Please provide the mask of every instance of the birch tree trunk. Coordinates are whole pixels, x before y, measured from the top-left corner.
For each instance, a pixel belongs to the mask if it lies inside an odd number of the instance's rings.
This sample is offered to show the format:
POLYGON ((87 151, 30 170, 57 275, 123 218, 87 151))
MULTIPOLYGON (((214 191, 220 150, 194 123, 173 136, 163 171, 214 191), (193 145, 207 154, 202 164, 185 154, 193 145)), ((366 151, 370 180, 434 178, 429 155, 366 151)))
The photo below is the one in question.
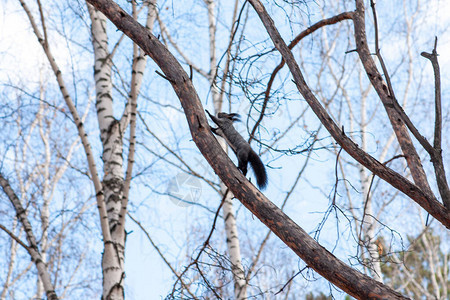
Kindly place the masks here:
MULTIPOLYGON (((47 264, 48 233, 50 213, 49 206, 51 200, 49 196, 50 178, 50 174, 49 169, 51 161, 50 147, 49 142, 48 129, 44 131, 43 122, 43 113, 44 105, 42 101, 40 104, 40 112, 38 112, 37 117, 39 124, 39 133, 44 145, 44 154, 45 160, 43 164, 41 172, 43 179, 42 191, 42 195, 43 201, 41 211, 41 253, 43 262, 47 264)), ((44 291, 44 287, 41 279, 38 277, 37 289, 37 293, 36 298, 42 298, 44 291)), ((44 95, 42 84, 40 90, 40 98, 44 99, 44 95)))
MULTIPOLYGON (((102 157, 104 176, 102 184, 109 225, 109 229, 114 250, 113 252, 104 252, 102 259, 103 283, 103 299, 124 299, 124 282, 125 223, 126 209, 131 178, 134 153, 136 102, 146 64, 145 54, 134 45, 131 87, 130 95, 122 117, 119 121, 114 116, 112 90, 112 83, 111 70, 113 53, 108 52, 108 36, 106 28, 106 17, 100 12, 88 4, 92 25, 92 39, 95 60, 94 67, 94 76, 96 87, 96 104, 97 114, 103 151, 102 157), (129 124, 132 124, 130 132, 130 148, 126 176, 124 176, 123 144, 125 131, 129 124)), ((148 12, 146 25, 149 31, 152 30, 155 17, 156 0, 147 2, 148 12)), ((132 11, 136 12, 134 4, 132 11)))
POLYGON ((122 197, 123 183, 123 143, 121 129, 118 122, 114 117, 112 95, 111 67, 112 63, 108 49, 108 37, 106 29, 106 17, 101 13, 95 10, 92 6, 88 5, 91 21, 92 42, 93 44, 95 61, 94 66, 94 77, 96 88, 96 108, 101 140, 103 148, 103 153, 102 157, 104 176, 102 184, 104 199, 106 206, 111 241, 114 251, 107 251, 103 253, 102 260, 103 284, 103 299, 124 299, 124 291, 123 280, 125 275, 124 268, 125 232, 117 230, 122 197))
MULTIPOLYGON (((237 225, 236 222, 235 210, 233 206, 233 200, 234 196, 230 191, 226 196, 223 205, 223 217, 225 225, 226 243, 231 264, 231 268, 234 284, 234 291, 235 299, 247 299, 247 285, 245 273, 242 263, 240 244, 237 225)), ((208 11, 209 34, 210 46, 210 70, 208 78, 210 84, 215 114, 216 114, 222 111, 222 98, 219 93, 224 93, 224 90, 220 91, 217 86, 217 70, 218 72, 216 54, 216 25, 217 19, 215 14, 216 4, 214 0, 205 0, 208 11)), ((228 146, 224 139, 220 138, 219 142, 223 150, 228 153, 228 146)), ((223 183, 220 186, 221 196, 225 195, 227 188, 223 183)), ((225 75, 223 79, 225 81, 225 75)))
MULTIPOLYGON (((98 9, 105 13, 112 22, 145 50, 162 70, 179 98, 185 113, 194 142, 218 175, 242 203, 279 237, 311 267, 328 280, 353 296, 362 299, 404 299, 404 297, 386 286, 364 275, 345 264, 323 248, 287 216, 283 213, 248 181, 224 153, 210 131, 200 100, 189 77, 175 58, 161 43, 155 36, 149 33, 111 0, 87 0, 98 9)), ((307 101, 333 136, 356 159, 378 173, 382 170, 400 180, 401 177, 355 146, 353 142, 346 137, 328 114, 323 110, 305 82, 298 66, 295 62, 292 54, 274 26, 273 22, 260 2, 252 0, 250 2, 260 17, 275 45, 284 57, 293 76, 297 87, 307 101)), ((414 198, 419 195, 399 186, 401 190, 414 198)), ((401 179, 402 183, 416 190, 408 181, 401 179)), ((449 223, 443 214, 440 220, 444 223, 449 223)))
MULTIPOLYGON (((377 245, 375 232, 377 221, 374 216, 374 213, 372 207, 372 198, 369 194, 370 190, 371 175, 367 175, 367 171, 362 165, 358 165, 362 191, 363 203, 365 203, 363 215, 362 233, 363 237, 362 241, 368 252, 369 256, 368 262, 371 275, 374 279, 380 282, 383 282, 381 269, 380 258, 377 245)), ((366 123, 365 98, 364 96, 361 101, 361 122, 362 126, 361 131, 361 146, 362 150, 367 152, 367 132, 364 127, 366 123)))
MULTIPOLYGON (((226 239, 228 251, 230 257, 231 267, 231 271, 233 276, 234 284, 234 291, 235 299, 247 299, 247 285, 245 273, 243 268, 241 256, 240 243, 237 228, 235 213, 233 205, 233 195, 230 191, 227 195, 223 205, 223 214, 225 225, 226 239)), ((221 184, 221 190, 222 192, 226 191, 227 187, 223 184, 221 184)))
MULTIPOLYGON (((15 266, 18 248, 18 243, 13 239, 11 239, 11 243, 9 249, 9 259, 7 272, 6 277, 3 284, 2 291, 0 295, 0 299, 6 299, 6 296, 10 287, 10 281, 12 280, 13 276, 14 266, 15 266)), ((13 221, 12 229, 12 233, 15 233, 17 228, 18 223, 16 217, 13 221)), ((21 236, 21 229, 19 229, 19 233, 15 235, 17 236, 21 236)))
MULTIPOLYGON (((39 0, 37 4, 39 9, 40 23, 36 22, 31 10, 24 0, 19 0, 28 18, 39 43, 42 47, 55 76, 61 93, 76 126, 86 154, 91 179, 94 185, 100 221, 104 250, 102 259, 103 281, 103 299, 124 299, 123 281, 124 277, 125 216, 134 159, 136 102, 146 64, 143 53, 134 45, 130 95, 121 118, 117 120, 114 116, 112 93, 112 60, 114 52, 108 52, 108 40, 106 19, 103 14, 96 11, 92 6, 87 5, 93 25, 91 29, 95 60, 94 71, 94 77, 96 85, 96 104, 98 121, 103 151, 102 155, 104 176, 101 183, 89 140, 83 124, 86 115, 81 119, 64 81, 62 72, 50 50, 50 45, 45 20, 44 10, 39 0), (130 123, 130 133, 127 171, 124 177, 123 147, 124 143, 124 134, 130 123)), ((72 145, 66 158, 67 162, 53 174, 54 170, 48 166, 51 158, 48 131, 42 122, 48 123, 39 115, 31 126, 39 126, 41 138, 44 145, 44 163, 39 170, 43 184, 42 193, 43 203, 40 212, 42 237, 40 241, 43 249, 38 249, 31 226, 26 224, 26 211, 19 207, 20 200, 14 201, 19 219, 23 225, 30 243, 30 247, 20 244, 28 250, 39 271, 36 296, 40 298, 45 289, 48 297, 56 298, 50 277, 45 267, 47 259, 46 251, 49 244, 48 233, 50 221, 50 203, 54 190, 51 186, 57 183, 68 164, 73 149, 78 141, 72 145)), ((155 18, 155 1, 147 1, 143 4, 148 8, 147 27, 150 31, 155 18)), ((137 11, 134 6, 138 5, 133 2, 133 12, 137 11)), ((20 181, 19 186, 24 186, 20 181)))

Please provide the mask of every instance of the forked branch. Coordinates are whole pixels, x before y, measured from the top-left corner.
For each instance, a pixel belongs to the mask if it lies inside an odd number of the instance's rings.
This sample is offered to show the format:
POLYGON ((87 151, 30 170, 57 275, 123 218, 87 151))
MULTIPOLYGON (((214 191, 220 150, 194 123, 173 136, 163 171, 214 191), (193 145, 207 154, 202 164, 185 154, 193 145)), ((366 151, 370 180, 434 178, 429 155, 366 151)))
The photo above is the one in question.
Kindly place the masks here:
MULTIPOLYGON (((331 25, 335 24, 344 20, 352 19, 354 12, 345 12, 335 16, 322 20, 314 24, 308 28, 304 30, 299 34, 289 43, 288 48, 292 50, 301 40, 324 26, 331 25)), ((252 130, 248 141, 249 143, 253 140, 255 133, 261 122, 264 116, 268 101, 269 101, 271 94, 272 87, 277 74, 284 66, 286 62, 283 57, 281 62, 276 66, 272 72, 267 85, 266 90, 264 93, 264 99, 260 115, 254 126, 252 130)))
POLYGON ((445 170, 443 162, 441 145, 442 141, 442 120, 441 97, 440 69, 437 57, 438 55, 436 50, 437 46, 437 38, 436 36, 434 46, 432 53, 422 52, 421 55, 426 58, 429 59, 433 66, 435 82, 435 120, 434 141, 432 151, 428 151, 431 157, 431 160, 434 166, 437 183, 442 200, 446 208, 450 211, 450 192, 445 173, 445 170))
POLYGON ((434 48, 432 53, 421 52, 421 55, 430 60, 433 66, 435 81, 435 120, 434 147, 429 143, 426 138, 422 135, 406 113, 397 101, 387 68, 382 57, 379 46, 378 25, 375 2, 371 0, 371 6, 374 20, 375 32, 375 53, 379 61, 383 71, 394 108, 396 109, 404 123, 424 149, 425 149, 430 156, 435 172, 436 179, 440 194, 444 204, 447 209, 450 209, 450 192, 445 174, 445 169, 443 163, 441 144, 442 119, 441 110, 440 76, 439 65, 437 59, 437 53, 436 51, 437 41, 436 37, 434 48))
MULTIPOLYGON (((250 1, 260 17, 275 46, 280 52, 287 64, 292 74, 295 83, 298 89, 313 111, 332 136, 344 149, 347 153, 364 166, 397 189, 401 191, 416 202, 446 227, 450 229, 450 212, 435 198, 433 194, 426 189, 428 185, 426 181, 421 184, 423 188, 418 187, 407 179, 391 169, 382 164, 363 150, 345 134, 337 124, 333 120, 312 92, 306 83, 299 67, 294 58, 292 53, 278 32, 273 21, 267 13, 263 5, 258 1, 250 1)), ((367 61, 370 69, 375 68, 374 72, 376 72, 375 64, 371 58, 367 48, 364 48, 363 56, 369 56, 367 61)), ((418 177, 425 176, 421 172, 420 168, 416 169, 418 177)), ((403 135, 404 131, 402 129, 402 141, 409 140, 409 137, 403 135)), ((380 82, 376 79, 378 85, 383 85, 386 90, 384 82, 380 82)), ((355 14, 354 21, 360 23, 361 20, 355 21, 359 18, 355 14)), ((395 110, 391 111, 398 116, 395 110)), ((387 90, 385 96, 389 97, 387 90)), ((414 149, 410 150, 415 153, 414 149)), ((359 23, 358 26, 363 26, 359 23)))

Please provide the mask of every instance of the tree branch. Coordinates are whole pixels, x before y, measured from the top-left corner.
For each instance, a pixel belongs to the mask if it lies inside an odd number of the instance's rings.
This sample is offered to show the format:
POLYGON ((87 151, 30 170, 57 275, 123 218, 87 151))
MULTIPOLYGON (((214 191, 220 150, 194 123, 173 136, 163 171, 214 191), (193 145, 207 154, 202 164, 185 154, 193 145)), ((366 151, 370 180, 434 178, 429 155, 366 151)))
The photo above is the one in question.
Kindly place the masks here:
MULTIPOLYGON (((294 58, 292 53, 283 40, 276 29, 272 19, 267 14, 266 10, 259 1, 251 1, 252 5, 258 7, 257 11, 274 43, 286 61, 293 76, 298 89, 318 118, 339 145, 341 145, 347 153, 364 166, 397 189, 401 191, 417 203, 446 227, 450 229, 450 212, 436 199, 432 193, 427 193, 404 177, 387 167, 365 152, 344 133, 322 106, 318 100, 307 85, 304 79, 300 69, 294 58)), ((385 88, 387 86, 383 83, 385 88)))
POLYGON ((430 53, 422 52, 421 55, 426 58, 429 59, 432 64, 434 72, 435 82, 435 124, 434 141, 432 151, 428 151, 431 157, 432 162, 434 167, 437 181, 438 188, 444 204, 446 208, 450 210, 450 192, 445 173, 443 162, 441 145, 442 141, 441 139, 442 131, 442 120, 441 97, 440 69, 437 57, 438 55, 436 50, 437 44, 437 37, 436 37, 433 51, 430 53))
POLYGON ((183 280, 174 268, 166 258, 159 247, 157 246, 153 240, 148 232, 142 224, 128 212, 127 213, 127 214, 133 222, 135 222, 138 226, 143 232, 153 247, 157 252, 164 262, 169 268, 171 271, 180 282, 182 286, 188 293, 192 298, 193 299, 198 299, 190 290, 189 285, 184 282, 183 280))
POLYGON ((55 59, 41 34, 27 5, 23 0, 19 0, 23 8, 26 13, 35 34, 45 53, 57 80, 62 96, 66 103, 72 116, 76 126, 85 151, 92 180, 94 184, 96 195, 97 203, 99 211, 102 233, 105 243, 111 240, 111 238, 104 199, 102 189, 102 185, 98 175, 93 153, 82 121, 70 95, 68 92, 60 70, 55 59))
MULTIPOLYGON (((344 20, 351 19, 353 18, 353 12, 345 12, 338 15, 319 21, 303 31, 298 35, 289 43, 288 48, 292 49, 305 37, 319 29, 327 25, 332 25, 344 20)), ((274 80, 279 71, 284 67, 285 63, 284 57, 282 59, 278 66, 276 66, 272 72, 267 85, 264 98, 263 105, 261 111, 260 116, 256 122, 250 134, 248 142, 250 143, 253 139, 254 135, 264 116, 265 109, 270 98, 270 94, 274 80)))
POLYGON ((377 58, 380 62, 394 107, 400 115, 405 124, 417 140, 429 154, 434 168, 438 186, 441 197, 446 208, 450 209, 450 193, 445 174, 445 170, 443 164, 441 144, 441 125, 442 121, 441 110, 440 83, 440 74, 436 51, 437 41, 437 37, 435 40, 435 45, 432 53, 421 52, 421 55, 429 59, 432 63, 435 76, 435 131, 434 148, 426 139, 412 122, 409 117, 398 102, 395 96, 388 72, 380 51, 378 41, 378 27, 377 16, 375 6, 375 1, 370 0, 374 19, 375 31, 375 49, 377 58))
MULTIPOLYGON (((0 172, 0 185, 12 204, 16 212, 18 220, 21 222, 24 229, 29 246, 24 245, 19 239, 14 239, 20 244, 27 250, 36 266, 38 271, 39 277, 42 281, 46 292, 47 298, 53 300, 57 300, 58 298, 51 280, 51 278, 46 266, 43 260, 34 235, 31 224, 27 218, 26 211, 23 206, 21 202, 11 187, 7 179, 0 172)), ((8 233, 7 228, 1 228, 8 233)))
POLYGON ((353 19, 354 23, 355 37, 358 54, 369 79, 378 95, 384 106, 402 151, 406 158, 412 176, 415 183, 428 198, 435 199, 434 195, 429 186, 428 181, 421 162, 413 143, 405 126, 401 113, 394 107, 397 101, 394 95, 388 90, 390 89, 384 81, 376 66, 368 47, 365 28, 365 10, 364 1, 360 0, 356 0, 356 11, 353 19))
POLYGON ((31 255, 30 249, 21 239, 8 229, 4 226, 1 223, 0 225, 0 229, 2 229, 4 231, 13 239, 25 249, 31 255))

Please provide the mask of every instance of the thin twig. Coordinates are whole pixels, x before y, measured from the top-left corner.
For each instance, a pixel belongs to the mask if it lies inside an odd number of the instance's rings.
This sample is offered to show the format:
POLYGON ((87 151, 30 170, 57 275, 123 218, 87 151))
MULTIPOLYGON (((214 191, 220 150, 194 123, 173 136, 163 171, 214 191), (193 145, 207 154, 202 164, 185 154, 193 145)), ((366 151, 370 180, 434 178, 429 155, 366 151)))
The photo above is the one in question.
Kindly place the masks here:
MULTIPOLYGON (((198 266, 198 261, 200 257, 208 245, 214 231, 219 214, 227 196, 229 192, 229 189, 227 189, 224 194, 220 204, 216 211, 216 212, 210 232, 202 247, 196 257, 189 265, 185 267, 184 271, 180 274, 179 278, 181 279, 191 266, 196 265, 198 270, 199 270, 201 276, 204 278, 205 282, 217 298, 221 298, 216 292, 209 284, 204 277, 198 266)), ((172 295, 174 294, 176 285, 178 281, 178 278, 177 281, 174 283, 172 291, 172 295)))
POLYGON ((379 44, 378 26, 377 17, 375 6, 375 1, 371 0, 371 6, 373 14, 374 23, 375 39, 375 53, 379 61, 383 71, 386 81, 387 86, 394 105, 397 111, 399 112, 407 126, 416 138, 429 153, 432 147, 428 142, 418 131, 404 111, 402 107, 399 104, 395 96, 393 88, 388 71, 383 58, 380 51, 379 44))
POLYGON ((338 168, 339 158, 341 153, 343 149, 342 147, 341 147, 338 152, 337 157, 336 155, 335 172, 335 181, 333 197, 332 201, 332 205, 335 206, 335 203, 337 192, 339 180, 338 172, 338 168))
POLYGON ((395 96, 391 82, 390 77, 380 51, 379 44, 378 27, 377 16, 375 6, 375 1, 371 0, 371 6, 373 14, 375 33, 374 31, 375 37, 375 51, 377 58, 378 58, 382 68, 390 94, 393 99, 396 99, 395 96))
POLYGON ((162 252, 150 236, 148 232, 141 223, 137 220, 128 212, 127 213, 128 217, 137 224, 139 228, 143 231, 149 241, 165 263, 176 277, 177 277, 181 284, 192 297, 193 299, 197 299, 193 293, 189 290, 189 288, 185 282, 184 284, 184 282, 180 276, 172 266, 168 260, 167 260, 162 252))
POLYGON ((17 236, 4 226, 1 223, 0 225, 0 229, 1 229, 6 232, 9 236, 19 244, 26 250, 29 252, 30 252, 30 248, 17 236))
POLYGON ((175 81, 167 77, 163 74, 157 70, 154 71, 163 78, 165 79, 173 84, 175 84, 175 81))
POLYGON ((290 284, 293 279, 300 274, 307 268, 309 267, 307 266, 306 266, 303 268, 291 277, 279 291, 274 294, 275 295, 276 295, 282 292, 287 285, 290 284))
MULTIPOLYGON (((359 232, 358 241, 361 241, 362 229, 364 221, 364 219, 366 215, 367 206, 369 201, 370 195, 375 177, 375 174, 372 173, 371 175, 371 179, 366 197, 366 201, 364 203, 363 213, 362 218, 360 224, 360 228, 359 232)), ((404 155, 397 155, 395 156, 383 163, 385 165, 398 158, 405 157, 404 155)))
MULTIPOLYGON (((329 25, 335 24, 343 20, 352 19, 354 12, 345 12, 327 19, 324 19, 314 24, 302 32, 293 39, 287 47, 292 50, 302 39, 310 34, 323 27, 329 25)), ((270 93, 276 76, 286 63, 283 57, 279 65, 273 70, 268 82, 260 115, 251 132, 248 142, 250 143, 254 137, 255 133, 263 118, 267 105, 270 98, 270 93)))
MULTIPOLYGON (((316 134, 312 143, 308 148, 309 150, 306 159, 295 180, 290 189, 287 193, 280 207, 281 210, 284 210, 288 200, 293 193, 299 182, 307 166, 313 152, 313 145, 319 140, 316 134)), ((255 257, 252 261, 246 276, 246 281, 249 282, 251 276, 254 271, 263 251, 264 248, 267 243, 272 232, 270 229, 263 240, 260 244, 259 248, 255 257)), ((317 131, 319 132, 321 125, 317 131)))

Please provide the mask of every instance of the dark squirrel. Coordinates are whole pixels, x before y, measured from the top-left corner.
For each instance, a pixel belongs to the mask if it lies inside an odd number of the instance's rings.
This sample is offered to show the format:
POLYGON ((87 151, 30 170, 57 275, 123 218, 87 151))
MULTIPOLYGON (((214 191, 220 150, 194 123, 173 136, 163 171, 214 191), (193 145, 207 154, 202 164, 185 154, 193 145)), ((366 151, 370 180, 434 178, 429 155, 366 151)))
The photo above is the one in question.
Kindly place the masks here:
POLYGON ((249 161, 255 175, 258 186, 263 190, 267 185, 268 181, 265 167, 258 155, 254 152, 249 144, 236 130, 233 125, 234 122, 239 120, 239 115, 234 113, 229 114, 221 112, 216 117, 212 115, 206 110, 211 120, 219 127, 215 128, 211 127, 211 131, 215 134, 220 136, 225 139, 228 144, 236 155, 238 160, 238 170, 239 168, 245 177, 247 173, 247 166, 249 161))

